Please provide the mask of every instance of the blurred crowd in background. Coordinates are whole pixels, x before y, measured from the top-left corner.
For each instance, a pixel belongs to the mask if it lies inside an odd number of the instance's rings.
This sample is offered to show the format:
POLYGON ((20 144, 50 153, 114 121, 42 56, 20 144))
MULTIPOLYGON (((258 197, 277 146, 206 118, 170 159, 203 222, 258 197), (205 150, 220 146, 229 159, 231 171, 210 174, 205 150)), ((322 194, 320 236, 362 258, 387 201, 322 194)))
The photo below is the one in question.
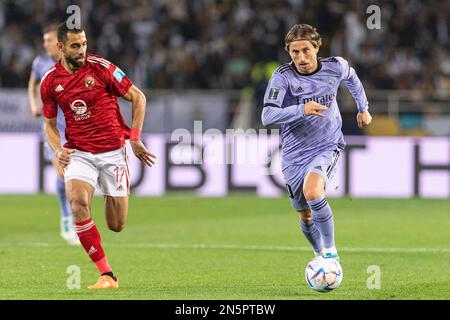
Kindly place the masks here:
POLYGON ((338 55, 346 57, 356 69, 366 88, 389 89, 422 89, 430 91, 450 88, 450 66, 449 43, 450 21, 450 1, 377 1, 381 9, 381 30, 369 30, 366 26, 366 8, 374 1, 302 0, 171 0, 133 1, 111 0, 107 1, 13 0, 1 0, 0 5, 0 79, 2 87, 25 87, 33 58, 42 50, 42 27, 50 22, 61 21, 67 17, 66 9, 69 4, 77 4, 81 7, 83 24, 88 36, 88 50, 106 57, 126 71, 136 84, 146 88, 179 89, 239 89, 261 80, 266 81, 275 64, 287 62, 289 58, 284 49, 284 36, 291 26, 297 23, 308 23, 316 26, 323 39, 323 45, 319 53, 321 56, 338 55), (270 73, 263 70, 268 64, 270 73))
MULTIPOLYGON (((42 51, 42 30, 47 24, 64 21, 70 14, 66 13, 67 7, 74 4, 81 8, 81 21, 88 38, 88 52, 99 54, 121 67, 135 84, 144 89, 168 89, 173 90, 196 89, 231 89, 251 97, 254 112, 251 116, 251 126, 261 126, 258 115, 261 111, 263 95, 272 72, 281 64, 291 60, 284 50, 284 38, 287 31, 296 23, 307 23, 316 27, 323 38, 319 56, 344 56, 356 70, 368 94, 373 111, 388 114, 384 120, 379 116, 364 134, 397 135, 450 135, 450 0, 432 1, 408 0, 373 1, 363 0, 158 0, 71 0, 0 0, 0 88, 26 87, 34 57, 42 51), (380 29, 369 29, 366 22, 373 12, 367 12, 367 8, 374 3, 381 9, 380 29), (395 90, 393 95, 377 90, 395 90)), ((354 102, 345 90, 340 90, 338 97, 343 118, 344 134, 361 134, 354 121, 354 102)), ((239 113, 242 97, 229 102, 227 123, 232 123, 239 113)))

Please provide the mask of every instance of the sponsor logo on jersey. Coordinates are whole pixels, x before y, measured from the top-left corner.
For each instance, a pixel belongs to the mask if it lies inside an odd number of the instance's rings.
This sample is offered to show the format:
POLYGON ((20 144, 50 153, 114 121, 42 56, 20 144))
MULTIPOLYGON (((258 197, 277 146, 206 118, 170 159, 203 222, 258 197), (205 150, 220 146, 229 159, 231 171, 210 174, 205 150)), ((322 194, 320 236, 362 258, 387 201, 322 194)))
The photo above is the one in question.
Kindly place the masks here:
POLYGON ((91 75, 87 75, 85 78, 85 84, 86 88, 93 88, 95 85, 95 80, 91 75))
POLYGON ((87 105, 83 100, 77 99, 70 103, 70 108, 76 113, 74 118, 75 118, 76 121, 86 120, 90 118, 91 112, 87 112, 87 105))
POLYGON ((329 107, 334 99, 335 99, 335 93, 330 93, 332 94, 326 94, 322 96, 315 96, 304 98, 302 100, 302 104, 305 104, 309 102, 310 101, 314 101, 319 104, 328 106, 329 107))
POLYGON ((121 83, 122 80, 125 75, 125 74, 120 68, 116 66, 116 67, 113 73, 114 78, 118 81, 117 82, 121 83))

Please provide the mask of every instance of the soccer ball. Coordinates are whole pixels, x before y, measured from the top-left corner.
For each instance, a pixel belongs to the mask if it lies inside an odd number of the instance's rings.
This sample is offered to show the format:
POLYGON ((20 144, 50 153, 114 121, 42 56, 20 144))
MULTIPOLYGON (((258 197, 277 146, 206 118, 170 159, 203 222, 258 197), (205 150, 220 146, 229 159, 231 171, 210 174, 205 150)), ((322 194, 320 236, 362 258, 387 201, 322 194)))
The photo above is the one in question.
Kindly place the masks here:
POLYGON ((324 258, 320 256, 315 258, 310 261, 306 267, 305 274, 306 281, 311 289, 321 292, 328 292, 339 287, 343 279, 343 271, 341 266, 337 260, 332 258, 324 258))

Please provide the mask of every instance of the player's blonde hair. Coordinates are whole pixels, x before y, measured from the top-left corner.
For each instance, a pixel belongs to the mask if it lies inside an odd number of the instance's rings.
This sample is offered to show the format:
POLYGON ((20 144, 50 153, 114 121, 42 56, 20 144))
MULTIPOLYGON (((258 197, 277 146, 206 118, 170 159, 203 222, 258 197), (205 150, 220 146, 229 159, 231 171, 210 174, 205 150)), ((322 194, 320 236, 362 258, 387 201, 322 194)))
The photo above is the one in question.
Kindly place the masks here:
POLYGON ((286 35, 285 40, 285 50, 289 52, 289 46, 292 42, 302 40, 306 40, 310 42, 316 48, 320 48, 322 41, 320 35, 315 28, 310 25, 306 24, 296 24, 290 29, 286 35))
POLYGON ((45 26, 44 27, 42 31, 43 35, 44 34, 51 32, 57 32, 59 25, 59 23, 52 23, 50 24, 49 24, 45 26))

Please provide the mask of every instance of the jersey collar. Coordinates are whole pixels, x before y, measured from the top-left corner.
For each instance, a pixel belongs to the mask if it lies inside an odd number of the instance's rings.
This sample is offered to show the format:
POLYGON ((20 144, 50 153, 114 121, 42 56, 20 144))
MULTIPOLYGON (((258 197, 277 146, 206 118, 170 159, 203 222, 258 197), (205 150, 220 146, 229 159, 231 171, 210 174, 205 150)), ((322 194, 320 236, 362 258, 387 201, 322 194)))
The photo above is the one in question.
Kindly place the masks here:
POLYGON ((313 75, 321 70, 322 66, 322 65, 319 59, 317 59, 318 66, 317 66, 316 70, 310 73, 304 74, 299 72, 296 67, 293 61, 291 61, 291 63, 295 72, 301 76, 309 76, 313 75))

